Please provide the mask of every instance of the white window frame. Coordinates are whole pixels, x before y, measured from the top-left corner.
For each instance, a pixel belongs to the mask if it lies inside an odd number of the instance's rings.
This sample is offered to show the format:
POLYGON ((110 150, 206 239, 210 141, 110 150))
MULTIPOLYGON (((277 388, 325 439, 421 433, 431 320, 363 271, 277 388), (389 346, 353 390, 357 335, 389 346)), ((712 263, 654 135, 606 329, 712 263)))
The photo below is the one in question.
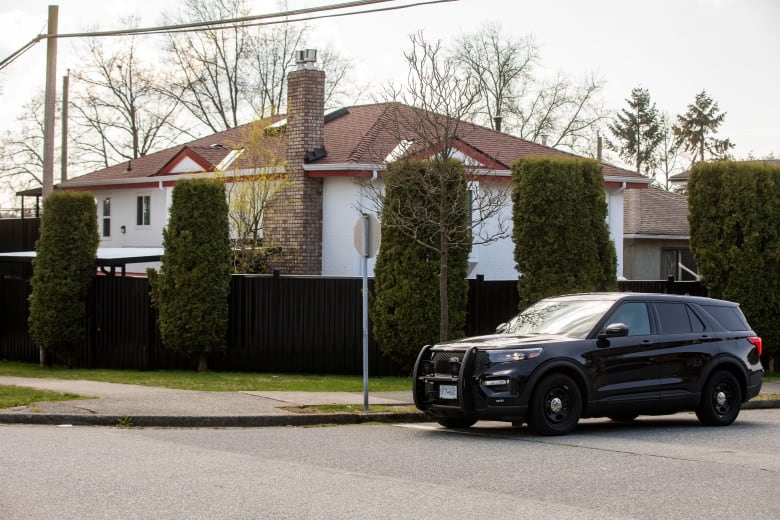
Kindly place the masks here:
POLYGON ((136 228, 147 228, 151 227, 151 194, 137 194, 136 199, 136 228))

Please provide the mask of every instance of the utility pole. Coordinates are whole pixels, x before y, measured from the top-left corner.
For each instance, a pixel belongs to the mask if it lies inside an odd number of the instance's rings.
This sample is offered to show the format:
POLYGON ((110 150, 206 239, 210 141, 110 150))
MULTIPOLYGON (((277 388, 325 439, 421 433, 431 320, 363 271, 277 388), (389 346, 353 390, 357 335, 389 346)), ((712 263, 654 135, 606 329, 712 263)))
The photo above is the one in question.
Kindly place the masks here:
POLYGON ((51 4, 48 8, 47 54, 44 116, 44 127, 42 187, 42 196, 44 200, 53 192, 54 147, 56 86, 56 72, 58 17, 58 6, 51 4))
POLYGON ((61 171, 60 182, 66 181, 68 177, 68 152, 67 148, 68 134, 68 113, 69 77, 69 69, 64 77, 63 75, 62 98, 62 114, 61 159, 61 171))

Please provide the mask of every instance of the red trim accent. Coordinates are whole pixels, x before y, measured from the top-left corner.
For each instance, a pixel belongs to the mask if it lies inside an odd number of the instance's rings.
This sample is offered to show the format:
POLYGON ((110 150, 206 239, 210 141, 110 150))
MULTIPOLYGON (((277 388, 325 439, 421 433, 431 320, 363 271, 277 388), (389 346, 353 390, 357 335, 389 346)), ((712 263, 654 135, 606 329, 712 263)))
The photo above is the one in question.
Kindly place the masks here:
MULTIPOLYGON (((155 188, 159 187, 161 181, 152 181, 126 184, 112 184, 108 183, 104 184, 85 186, 76 186, 64 188, 67 191, 99 191, 111 189, 128 189, 151 188, 155 188)), ((170 187, 175 184, 176 180, 162 180, 163 187, 170 187)))
POLYGON ((466 155, 475 159, 482 163, 484 168, 495 170, 510 170, 512 168, 498 161, 492 157, 459 139, 456 139, 453 144, 455 149, 466 155))
POLYGON ((216 170, 216 166, 206 160, 189 148, 184 148, 164 165, 156 175, 156 176, 169 175, 175 175, 183 173, 198 173, 196 172, 179 172, 173 173, 172 170, 177 166, 178 166, 182 159, 189 158, 201 167, 207 172, 212 172, 216 170))

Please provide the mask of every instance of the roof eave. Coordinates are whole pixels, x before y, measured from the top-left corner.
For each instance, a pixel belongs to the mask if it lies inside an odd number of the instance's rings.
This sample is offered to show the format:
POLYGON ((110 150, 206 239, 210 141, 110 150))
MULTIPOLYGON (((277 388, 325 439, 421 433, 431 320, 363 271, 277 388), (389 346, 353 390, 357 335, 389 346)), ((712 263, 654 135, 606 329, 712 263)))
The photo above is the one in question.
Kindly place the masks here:
POLYGON ((690 235, 676 235, 672 234, 668 235, 660 234, 627 233, 624 233, 623 238, 626 239, 641 239, 664 240, 690 240, 690 235))

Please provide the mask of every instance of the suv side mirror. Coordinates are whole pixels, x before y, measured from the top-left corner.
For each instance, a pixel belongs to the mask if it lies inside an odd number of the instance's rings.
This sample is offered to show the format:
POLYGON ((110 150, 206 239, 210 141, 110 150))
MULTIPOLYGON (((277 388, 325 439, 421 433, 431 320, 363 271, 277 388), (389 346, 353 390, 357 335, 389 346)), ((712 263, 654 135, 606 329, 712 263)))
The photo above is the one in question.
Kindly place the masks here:
POLYGON ((606 326, 602 332, 598 334, 597 338, 600 346, 609 346, 608 338, 624 337, 629 335, 629 329, 627 325, 623 323, 613 323, 606 326))
POLYGON ((599 339, 606 339, 612 337, 624 337, 629 335, 629 329, 627 325, 623 323, 612 323, 607 326, 599 335, 599 339))

